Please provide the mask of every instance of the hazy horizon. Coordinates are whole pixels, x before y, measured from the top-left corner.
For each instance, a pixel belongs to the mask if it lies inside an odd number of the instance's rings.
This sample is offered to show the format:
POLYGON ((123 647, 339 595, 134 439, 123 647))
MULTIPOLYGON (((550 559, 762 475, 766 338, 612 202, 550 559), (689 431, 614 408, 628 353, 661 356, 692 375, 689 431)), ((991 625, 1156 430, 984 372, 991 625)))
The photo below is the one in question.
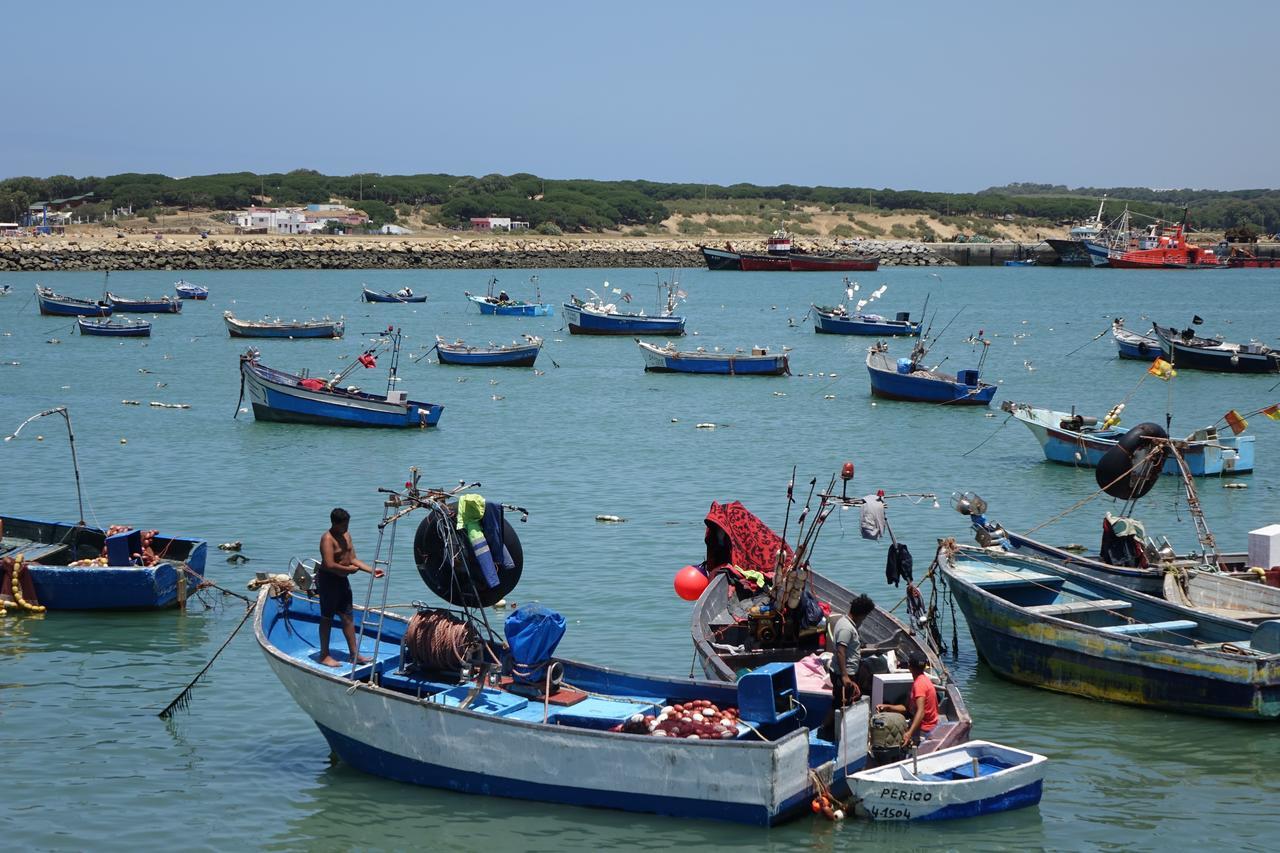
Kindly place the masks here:
POLYGON ((729 5, 656 3, 625 9, 572 1, 547 9, 524 6, 446 7, 390 2, 356 12, 346 4, 182 6, 148 1, 113 7, 74 0, 57 6, 16 5, 6 10, 14 84, 5 91, 12 126, 0 141, 0 172, 10 177, 158 172, 172 176, 308 168, 327 174, 533 174, 549 178, 764 185, 791 184, 970 192, 1017 182, 1089 187, 1264 189, 1278 182, 1270 159, 1279 119, 1264 97, 1275 76, 1269 37, 1280 21, 1280 7, 1261 2, 1234 3, 1231 16, 1199 17, 1189 2, 1146 7, 1042 9, 1004 0, 966 8, 928 2, 904 9, 832 1, 785 7, 753 1, 729 5))

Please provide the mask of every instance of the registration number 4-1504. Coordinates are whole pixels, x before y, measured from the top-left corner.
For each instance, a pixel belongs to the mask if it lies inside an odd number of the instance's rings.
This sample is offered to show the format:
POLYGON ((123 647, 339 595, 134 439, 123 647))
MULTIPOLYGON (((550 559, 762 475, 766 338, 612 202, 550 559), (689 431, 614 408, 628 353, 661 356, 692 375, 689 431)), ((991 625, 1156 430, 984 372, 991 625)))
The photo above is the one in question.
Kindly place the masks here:
POLYGON ((876 819, 898 819, 907 820, 911 819, 911 810, 906 808, 898 807, 872 807, 869 810, 871 816, 876 819))

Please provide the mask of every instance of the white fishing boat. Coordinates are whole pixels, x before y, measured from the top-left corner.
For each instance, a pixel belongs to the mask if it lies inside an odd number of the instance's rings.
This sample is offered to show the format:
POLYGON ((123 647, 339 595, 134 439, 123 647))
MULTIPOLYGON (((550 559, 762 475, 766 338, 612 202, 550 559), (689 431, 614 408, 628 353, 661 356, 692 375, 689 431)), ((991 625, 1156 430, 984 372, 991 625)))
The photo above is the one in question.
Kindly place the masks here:
POLYGON ((856 814, 870 819, 896 821, 953 819, 1007 811, 1040 803, 1047 760, 1045 756, 986 741, 975 740, 921 757, 908 759, 850 775, 850 786, 854 797, 856 814))

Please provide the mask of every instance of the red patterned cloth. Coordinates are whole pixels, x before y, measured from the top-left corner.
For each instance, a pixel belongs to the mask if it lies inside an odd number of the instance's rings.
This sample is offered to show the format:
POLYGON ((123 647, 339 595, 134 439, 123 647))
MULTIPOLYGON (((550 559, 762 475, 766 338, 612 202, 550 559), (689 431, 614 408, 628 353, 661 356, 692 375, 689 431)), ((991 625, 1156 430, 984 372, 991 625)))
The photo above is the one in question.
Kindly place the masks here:
MULTIPOLYGON (((727 504, 713 502, 704 521, 708 528, 708 538, 712 526, 719 528, 727 535, 731 544, 732 564, 741 569, 759 572, 772 581, 778 549, 783 550, 788 560, 793 556, 792 549, 761 520, 745 508, 741 502, 735 501, 727 504)), ((708 570, 718 567, 708 566, 708 570)))

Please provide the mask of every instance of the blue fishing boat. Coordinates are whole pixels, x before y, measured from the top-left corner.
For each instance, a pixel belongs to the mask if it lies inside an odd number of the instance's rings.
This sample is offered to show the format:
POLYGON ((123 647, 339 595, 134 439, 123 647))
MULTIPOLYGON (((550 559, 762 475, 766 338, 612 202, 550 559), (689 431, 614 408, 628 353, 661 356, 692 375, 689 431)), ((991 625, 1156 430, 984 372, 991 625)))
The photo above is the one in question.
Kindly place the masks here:
POLYGON ((36 284, 36 297, 40 314, 54 316, 74 316, 109 317, 112 313, 112 307, 107 303, 81 299, 58 294, 49 288, 36 284))
MULTIPOLYGON (((1005 400, 1000 408, 1028 427, 1040 444, 1048 461, 1080 467, 1095 468, 1105 453, 1115 447, 1130 430, 1126 427, 1099 425, 1096 417, 1051 410, 1005 400)), ((1213 476, 1250 473, 1254 467, 1255 436, 1247 435, 1220 434, 1214 426, 1197 430, 1185 439, 1176 441, 1178 448, 1192 476, 1213 476)), ((1164 460, 1162 473, 1179 476, 1181 472, 1176 458, 1170 453, 1164 460)))
POLYGON ((22 570, 30 576, 38 604, 52 610, 122 610, 167 608, 180 604, 180 577, 185 590, 194 590, 204 575, 207 545, 204 540, 162 535, 154 531, 113 528, 107 531, 87 525, 31 519, 17 516, 0 516, 0 558, 21 558, 22 570))
POLYGON ((533 367, 544 341, 536 336, 524 335, 526 343, 522 344, 475 346, 468 346, 461 340, 450 343, 437 335, 436 350, 440 364, 471 366, 504 367, 533 367))
MULTIPOLYGON (((904 336, 920 336, 922 323, 911 321, 909 312, 899 312, 893 320, 879 314, 866 312, 862 309, 882 296, 887 289, 887 285, 882 285, 862 299, 854 302, 859 285, 846 277, 844 281, 846 298, 853 306, 852 312, 843 304, 832 306, 811 305, 810 310, 814 317, 816 333, 881 337, 904 336)), ((928 301, 926 297, 925 308, 926 312, 928 301)))
POLYGON ((397 390, 401 333, 396 329, 377 349, 387 350, 390 363, 386 392, 379 394, 364 391, 353 385, 344 387, 342 383, 356 367, 375 368, 377 351, 371 348, 335 377, 327 379, 292 374, 260 364, 258 350, 252 349, 240 356, 241 397, 248 393, 255 419, 274 422, 337 426, 397 428, 424 428, 436 426, 444 408, 437 404, 408 400, 405 392, 397 390))
POLYGON ((427 295, 416 296, 410 287, 405 287, 395 293, 387 291, 377 292, 370 289, 362 284, 362 301, 370 303, 425 303, 428 299, 427 295))
POLYGON ((1047 561, 945 541, 939 550, 939 566, 967 622, 980 659, 1005 679, 1039 688, 1169 712, 1272 721, 1280 717, 1280 620, 1269 620, 1255 626, 1145 595, 1047 561))
POLYGON ((955 819, 997 813, 1035 805, 1040 803, 1047 759, 1041 755, 986 741, 975 740, 954 747, 853 774, 850 779, 856 815, 874 820, 902 821, 955 819))
POLYGON ((107 291, 105 300, 116 313, 171 313, 176 314, 181 312, 182 304, 181 300, 167 295, 157 298, 130 299, 107 291))
POLYGON ((552 305, 540 302, 540 290, 537 284, 537 275, 531 277, 537 301, 532 303, 511 299, 505 290, 499 290, 497 294, 493 293, 498 280, 495 276, 489 279, 485 296, 474 295, 468 291, 464 291, 464 296, 478 306, 482 315, 515 316, 550 316, 552 312, 552 305))
MULTIPOLYGON (((642 334, 673 337, 685 335, 685 318, 674 314, 678 301, 685 295, 674 281, 659 283, 659 313, 651 317, 643 312, 622 312, 616 304, 608 301, 588 288, 589 300, 582 300, 572 294, 569 302, 563 304, 563 311, 571 334, 631 336, 642 334), (661 295, 665 291, 665 304, 661 295)), ((630 294, 615 288, 613 292, 625 302, 630 302, 630 294)))
POLYGON ((1112 329, 1112 335, 1118 349, 1119 357, 1150 362, 1162 354, 1161 344, 1158 338, 1133 332, 1125 328, 1123 318, 1114 318, 1112 329))
POLYGON ((0 515, 0 564, 10 573, 8 578, 15 593, 20 589, 27 605, 58 610, 152 609, 184 604, 186 593, 200 582, 204 572, 207 546, 203 540, 161 535, 155 530, 144 531, 116 525, 105 530, 85 524, 81 480, 71 419, 67 407, 59 406, 28 417, 5 441, 17 439, 28 424, 45 417, 60 416, 65 422, 76 487, 80 521, 73 524, 32 519, 21 516, 0 515))
MULTIPOLYGON (((450 560, 415 544, 414 560, 431 589, 454 607, 420 607, 409 619, 368 605, 355 610, 359 662, 342 653, 340 669, 321 665, 318 652, 319 604, 301 592, 260 591, 254 618, 256 639, 271 669, 343 763, 383 778, 479 795, 730 821, 767 827, 810 812, 812 799, 826 787, 836 794, 848 792, 847 777, 867 764, 870 704, 865 697, 837 715, 838 742, 822 739, 812 727, 828 708, 797 694, 793 667, 779 664, 761 667, 728 684, 679 677, 639 675, 565 659, 554 654, 567 624, 562 616, 539 606, 521 608, 508 616, 501 635, 490 628, 482 606, 465 604, 467 592, 487 583, 469 561, 479 554, 458 529, 445 491, 418 491, 415 478, 385 509, 377 552, 392 554, 397 520, 421 508, 428 511, 414 542, 435 536, 450 560)), ((360 598, 385 601, 394 566, 388 566, 385 579, 372 580, 360 598)), ((506 535, 484 552, 495 557, 512 542, 506 535)))
POLYGON ((788 353, 770 354, 763 348, 753 348, 751 353, 710 352, 703 350, 685 352, 677 351, 671 344, 661 347, 637 340, 637 344, 641 351, 647 372, 664 372, 727 375, 748 375, 771 376, 790 375, 788 353))
POLYGON ((910 356, 891 361, 886 343, 877 343, 869 348, 866 361, 872 394, 878 397, 896 400, 956 405, 989 405, 997 389, 995 385, 980 381, 980 372, 987 353, 987 342, 983 340, 983 352, 977 368, 960 370, 954 376, 923 365, 922 360, 927 351, 919 342, 910 356))
POLYGON ((80 335, 95 336, 132 337, 150 337, 152 327, 150 322, 138 320, 122 319, 89 319, 81 317, 76 321, 80 335))
POLYGON ((1256 341, 1242 344, 1223 341, 1219 338, 1205 338, 1198 336, 1191 327, 1180 330, 1153 323, 1153 330, 1160 343, 1164 357, 1177 369, 1189 369, 1233 373, 1271 373, 1280 372, 1280 352, 1256 341))
POLYGON ((344 322, 341 318, 335 321, 328 318, 302 321, 293 320, 267 319, 256 321, 238 320, 231 311, 225 311, 223 315, 225 324, 231 337, 250 338, 274 338, 289 339, 312 338, 342 338, 344 333, 344 322))
POLYGON ((176 292, 181 299, 202 300, 207 300, 209 293, 208 287, 191 283, 184 280, 179 280, 174 286, 176 292))
POLYGON ((1037 260, 1034 258, 1026 258, 1028 259, 1006 260, 1002 263, 1006 267, 1029 267, 1037 265, 1037 260))
POLYGON ((921 331, 921 322, 911 321, 909 312, 899 312, 893 320, 878 314, 857 312, 849 314, 842 306, 832 307, 812 305, 812 309, 815 322, 815 332, 826 334, 869 336, 878 337, 905 336, 918 336, 921 331))

